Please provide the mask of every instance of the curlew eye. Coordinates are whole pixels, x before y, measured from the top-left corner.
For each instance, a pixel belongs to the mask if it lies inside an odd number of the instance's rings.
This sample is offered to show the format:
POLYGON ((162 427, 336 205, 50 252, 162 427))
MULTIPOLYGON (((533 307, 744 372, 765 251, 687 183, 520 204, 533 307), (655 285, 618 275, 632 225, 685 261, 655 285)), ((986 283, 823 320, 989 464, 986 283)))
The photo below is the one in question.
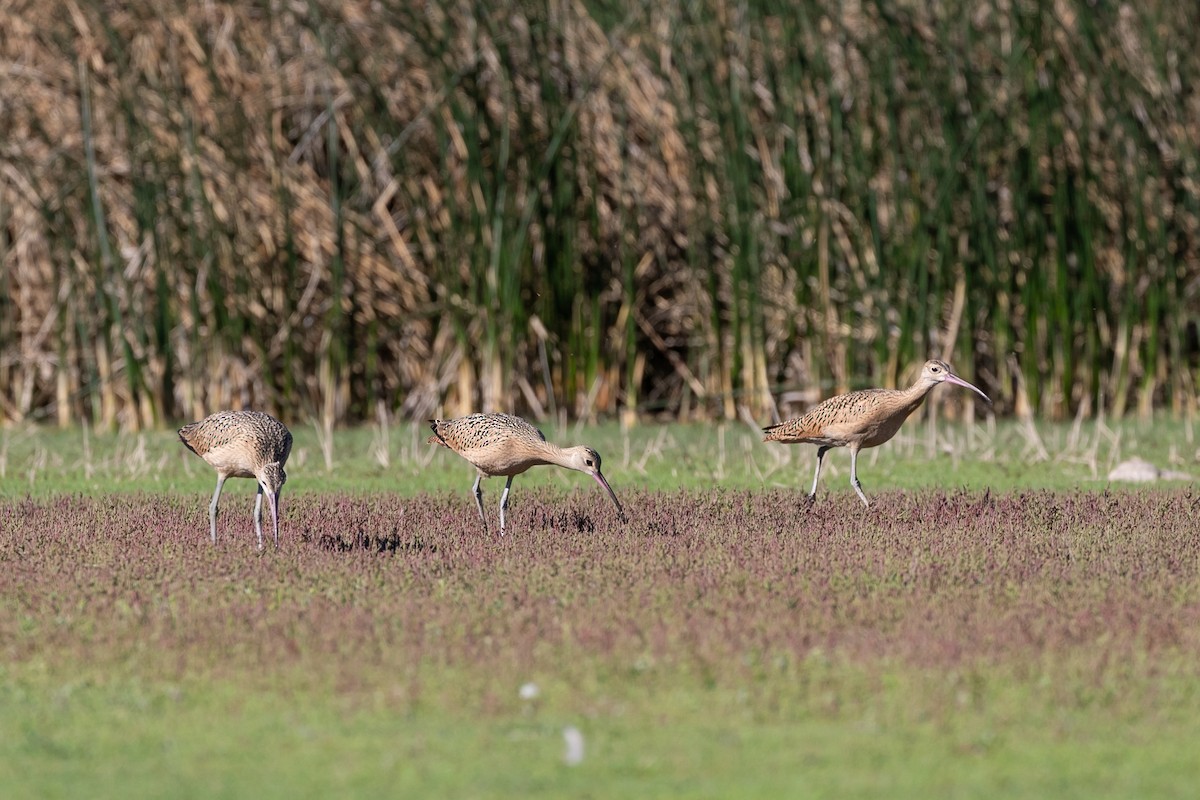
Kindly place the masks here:
POLYGON ((594 465, 593 461, 591 459, 587 459, 585 462, 586 465, 590 467, 594 465))
POLYGON ((940 372, 940 367, 939 367, 935 365, 931 367, 931 372, 936 373, 940 372))

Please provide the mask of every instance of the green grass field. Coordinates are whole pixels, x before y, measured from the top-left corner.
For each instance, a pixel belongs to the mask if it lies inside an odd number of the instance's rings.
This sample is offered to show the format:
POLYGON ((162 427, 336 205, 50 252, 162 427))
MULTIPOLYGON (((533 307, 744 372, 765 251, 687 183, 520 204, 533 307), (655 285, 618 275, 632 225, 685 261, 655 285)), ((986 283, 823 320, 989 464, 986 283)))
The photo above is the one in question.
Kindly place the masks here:
MULTIPOLYGON (((1193 489, 1185 482, 1105 492, 1110 464, 1133 455, 1186 472, 1196 467, 1197 443, 1182 423, 1110 425, 967 428, 910 423, 900 437, 860 460, 860 477, 877 507, 864 511, 849 489, 846 454, 831 453, 816 506, 805 505, 814 448, 761 445, 746 425, 546 430, 553 440, 592 443, 633 519, 621 527, 595 488, 578 475, 542 468, 515 481, 506 538, 483 537, 468 493, 473 472, 465 462, 423 444, 423 427, 364 430, 336 433, 329 470, 316 432, 300 428, 283 497, 284 547, 256 554, 250 525, 251 481, 227 484, 217 548, 206 540, 211 471, 167 432, 130 437, 38 430, 0 431, 1 523, 0 783, 10 797, 1187 797, 1200 777, 1193 744, 1200 739, 1200 561, 1193 489), (570 725, 584 735, 583 761, 565 764, 563 730, 570 725)), ((502 482, 484 483, 492 512, 502 482)))
MULTIPOLYGON (((962 426, 909 422, 891 443, 863 452, 859 475, 868 493, 881 489, 961 488, 994 490, 1103 488, 1110 468, 1125 457, 1141 456, 1161 467, 1186 471, 1200 461, 1200 442, 1193 424, 1164 419, 1156 422, 1137 422, 1040 425, 1033 429, 1016 423, 962 426)), ((816 448, 762 443, 758 430, 738 423, 705 425, 644 425, 625 431, 613 423, 588 428, 541 426, 553 442, 592 444, 603 456, 605 473, 615 483, 653 490, 727 488, 810 487, 816 448)), ((215 477, 210 468, 180 445, 173 431, 124 435, 91 431, 32 428, 0 430, 0 497, 135 491, 181 493, 211 491, 215 477)), ((295 445, 288 466, 289 481, 284 493, 343 492, 469 492, 474 470, 452 454, 426 444, 427 425, 401 424, 384 431, 377 427, 335 432, 327 464, 321 438, 313 427, 293 426, 295 445)), ((845 450, 831 450, 821 482, 824 491, 849 492, 849 460, 845 450)), ((513 487, 551 486, 568 489, 585 485, 578 475, 544 468, 523 475, 513 487)), ((252 483, 233 481, 225 491, 253 491, 252 483)), ((483 484, 494 492, 503 487, 500 480, 483 484)))

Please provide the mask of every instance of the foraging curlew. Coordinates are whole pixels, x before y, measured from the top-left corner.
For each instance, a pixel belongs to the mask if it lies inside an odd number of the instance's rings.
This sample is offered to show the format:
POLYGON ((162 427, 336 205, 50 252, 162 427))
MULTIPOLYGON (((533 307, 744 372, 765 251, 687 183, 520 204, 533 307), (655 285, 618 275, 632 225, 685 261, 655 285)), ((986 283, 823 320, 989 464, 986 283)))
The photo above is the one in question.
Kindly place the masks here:
POLYGON ((280 491, 287 478, 284 468, 292 447, 292 435, 283 424, 268 414, 255 411, 221 411, 183 427, 178 432, 179 438, 188 448, 217 470, 217 483, 209 509, 211 538, 215 545, 217 536, 216 520, 219 500, 225 480, 230 477, 252 478, 259 482, 253 516, 260 551, 263 547, 262 522, 262 503, 264 492, 267 496, 273 521, 275 545, 279 547, 279 523, 278 504, 280 491))
POLYGON ((500 503, 500 533, 504 533, 506 512, 510 488, 514 477, 537 465, 556 465, 579 471, 592 476, 608 494, 623 521, 626 516, 615 494, 601 472, 601 458, 595 450, 583 445, 563 448, 548 442, 540 430, 521 418, 499 413, 478 413, 450 420, 429 420, 434 435, 428 438, 428 443, 447 447, 474 465, 479 471, 472 489, 486 533, 487 524, 482 501, 481 479, 485 477, 508 476, 500 503))
POLYGON ((920 406, 928 392, 939 383, 946 382, 972 389, 990 403, 990 399, 978 388, 955 375, 946 363, 937 359, 925 362, 920 376, 908 390, 871 389, 852 392, 830 398, 818 404, 802 416, 765 428, 764 442, 809 443, 818 445, 817 462, 810 498, 814 498, 825 453, 832 447, 849 446, 851 460, 851 484, 864 504, 870 506, 858 479, 856 469, 858 452, 862 449, 881 445, 893 437, 907 417, 920 406))

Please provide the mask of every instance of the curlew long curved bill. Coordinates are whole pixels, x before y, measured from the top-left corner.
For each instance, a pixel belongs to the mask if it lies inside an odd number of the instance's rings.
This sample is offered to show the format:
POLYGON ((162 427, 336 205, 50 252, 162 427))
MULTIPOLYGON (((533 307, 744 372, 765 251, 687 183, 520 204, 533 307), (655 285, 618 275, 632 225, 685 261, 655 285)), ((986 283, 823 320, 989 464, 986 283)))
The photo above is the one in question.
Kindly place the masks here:
POLYGON ((970 389, 974 391, 986 400, 990 405, 992 402, 988 396, 978 388, 972 384, 951 373, 947 373, 945 380, 950 383, 970 389))
POLYGON ((274 540, 277 549, 279 544, 279 523, 278 504, 279 492, 265 492, 269 503, 273 526, 274 540))
POLYGON ((619 516, 622 522, 627 522, 628 518, 611 487, 601 473, 597 472, 592 475, 606 492, 612 501, 617 510, 619 516))

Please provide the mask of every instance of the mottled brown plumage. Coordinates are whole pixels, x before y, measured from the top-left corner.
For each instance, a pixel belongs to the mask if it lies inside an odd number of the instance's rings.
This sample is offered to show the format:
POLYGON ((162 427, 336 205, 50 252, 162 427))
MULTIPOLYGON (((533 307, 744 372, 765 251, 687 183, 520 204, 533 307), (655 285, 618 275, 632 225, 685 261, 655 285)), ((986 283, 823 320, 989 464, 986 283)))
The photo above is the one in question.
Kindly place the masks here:
POLYGON ((255 411, 221 411, 181 428, 177 433, 184 445, 217 470, 217 482, 210 506, 210 529, 212 541, 216 542, 216 521, 218 504, 224 482, 228 477, 251 478, 259 482, 253 517, 260 551, 263 547, 262 524, 262 498, 266 492, 273 521, 275 544, 279 545, 278 499, 281 488, 286 480, 284 468, 292 447, 292 435, 283 424, 268 414, 255 411))
POLYGON ((817 462, 810 498, 815 496, 824 455, 832 447, 848 446, 851 454, 851 483, 863 503, 870 506, 857 477, 856 464, 859 450, 880 445, 891 439, 908 416, 919 407, 930 390, 939 383, 946 382, 972 389, 990 403, 986 395, 976 387, 956 376, 945 362, 935 359, 926 362, 917 381, 906 390, 872 389, 852 392, 830 398, 818 404, 802 416, 765 428, 764 442, 809 443, 818 445, 817 462))
POLYGON ((601 458, 595 450, 585 446, 563 448, 548 442, 541 431, 523 419, 511 415, 495 413, 478 413, 451 420, 429 420, 434 435, 428 438, 428 443, 447 447, 474 465, 478 471, 473 490, 480 516, 486 533, 487 523, 483 508, 481 482, 483 477, 508 476, 500 504, 500 533, 504 533, 508 498, 513 477, 537 465, 555 465, 579 471, 592 476, 608 494, 622 519, 625 519, 624 511, 601 471, 601 458))

